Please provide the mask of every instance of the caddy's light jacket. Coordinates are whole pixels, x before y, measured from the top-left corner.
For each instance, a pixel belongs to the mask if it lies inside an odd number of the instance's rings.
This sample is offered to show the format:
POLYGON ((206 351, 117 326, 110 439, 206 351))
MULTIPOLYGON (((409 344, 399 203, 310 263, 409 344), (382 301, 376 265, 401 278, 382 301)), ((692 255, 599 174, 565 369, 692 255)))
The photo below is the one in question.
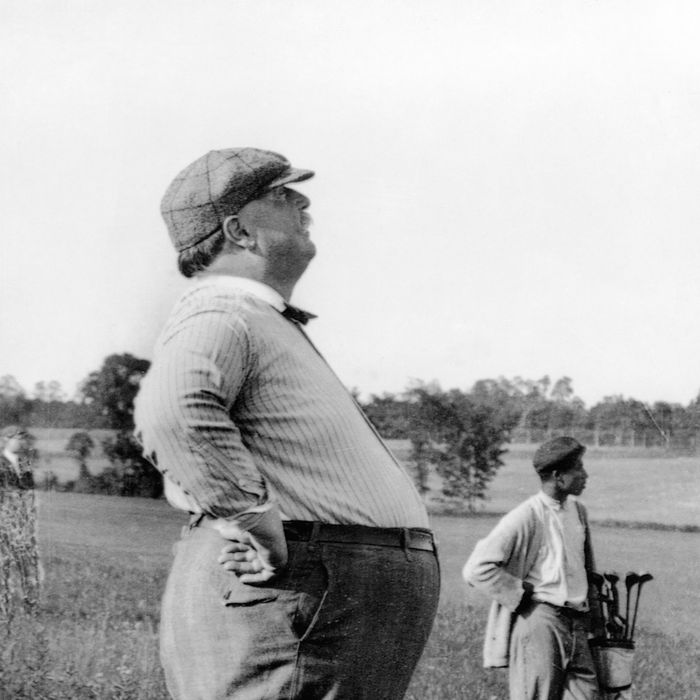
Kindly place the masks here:
MULTIPOLYGON (((463 576, 467 583, 482 591, 493 600, 488 617, 483 650, 485 667, 508 667, 510 638, 516 610, 524 595, 523 581, 534 564, 545 537, 544 502, 537 496, 533 496, 505 515, 487 537, 478 542, 463 569, 463 576)), ((585 529, 585 542, 584 547, 587 576, 594 570, 594 562, 585 507, 574 498, 579 516, 585 529)), ((588 585, 588 600, 591 613, 591 628, 598 631, 600 623, 600 610, 594 586, 588 585)))

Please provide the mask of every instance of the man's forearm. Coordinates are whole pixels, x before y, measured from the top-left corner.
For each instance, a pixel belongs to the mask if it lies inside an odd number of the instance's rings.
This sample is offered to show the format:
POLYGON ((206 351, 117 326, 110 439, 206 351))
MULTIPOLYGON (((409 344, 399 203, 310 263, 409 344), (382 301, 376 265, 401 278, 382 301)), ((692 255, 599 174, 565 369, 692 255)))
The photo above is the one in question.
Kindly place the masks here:
POLYGON ((506 558, 502 548, 487 538, 478 542, 472 554, 467 561, 463 569, 463 576, 466 582, 484 593, 509 609, 515 611, 519 606, 526 592, 526 585, 524 581, 506 570, 505 565, 506 558))

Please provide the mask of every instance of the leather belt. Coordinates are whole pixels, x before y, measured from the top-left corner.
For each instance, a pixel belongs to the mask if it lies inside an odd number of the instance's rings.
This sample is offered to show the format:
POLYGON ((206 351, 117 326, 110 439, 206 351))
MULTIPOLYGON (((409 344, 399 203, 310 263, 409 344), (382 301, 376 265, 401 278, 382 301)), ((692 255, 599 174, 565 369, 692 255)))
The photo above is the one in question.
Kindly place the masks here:
MULTIPOLYGON (((319 523, 311 521, 283 521, 283 527, 287 540, 296 541, 312 541, 336 544, 345 544, 368 545, 427 551, 432 552, 436 550, 433 536, 430 530, 419 528, 379 528, 356 525, 343 525, 319 523)), ((199 527, 214 528, 216 520, 201 514, 191 514, 189 528, 199 527)))
POLYGON ((571 619, 583 619, 588 613, 587 611, 577 610, 571 607, 559 606, 548 602, 532 600, 533 605, 544 605, 553 609, 561 616, 571 619))
POLYGON ((319 523, 307 521, 284 521, 283 526, 287 540, 306 541, 312 540, 324 543, 370 545, 409 549, 434 552, 435 548, 433 536, 429 530, 418 528, 379 528, 355 525, 343 525, 319 523))

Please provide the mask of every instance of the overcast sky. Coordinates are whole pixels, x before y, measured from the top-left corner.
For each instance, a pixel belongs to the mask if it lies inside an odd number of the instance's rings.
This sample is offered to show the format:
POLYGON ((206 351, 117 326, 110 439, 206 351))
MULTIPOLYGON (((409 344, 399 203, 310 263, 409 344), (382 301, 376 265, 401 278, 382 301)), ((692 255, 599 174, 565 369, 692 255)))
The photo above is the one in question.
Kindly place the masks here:
POLYGON ((411 379, 438 380, 444 388, 468 388, 479 378, 571 376, 577 394, 590 405, 610 394, 687 403, 700 391, 700 323, 697 312, 700 260, 700 12, 696 0, 411 1, 257 0, 121 0, 117 2, 0 0, 0 155, 3 270, 0 285, 0 374, 14 374, 30 393, 37 380, 59 379, 68 393, 110 353, 129 352, 147 358, 171 305, 184 287, 159 212, 160 197, 177 171, 210 149, 249 145, 276 150, 318 175, 299 187, 311 198, 318 255, 297 288, 293 301, 319 314, 309 332, 346 384, 365 394, 402 391, 411 379))

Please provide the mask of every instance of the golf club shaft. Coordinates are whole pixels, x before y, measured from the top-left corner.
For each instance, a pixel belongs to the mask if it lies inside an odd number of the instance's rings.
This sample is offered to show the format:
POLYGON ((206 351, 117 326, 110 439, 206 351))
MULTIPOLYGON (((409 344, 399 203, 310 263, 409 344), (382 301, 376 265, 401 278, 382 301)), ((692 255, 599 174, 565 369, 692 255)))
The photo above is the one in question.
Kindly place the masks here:
POLYGON ((641 594, 642 587, 645 583, 653 578, 651 575, 644 575, 640 577, 637 586, 637 593, 635 602, 635 606, 633 618, 629 636, 629 640, 632 641, 634 637, 638 612, 639 602, 641 594))

